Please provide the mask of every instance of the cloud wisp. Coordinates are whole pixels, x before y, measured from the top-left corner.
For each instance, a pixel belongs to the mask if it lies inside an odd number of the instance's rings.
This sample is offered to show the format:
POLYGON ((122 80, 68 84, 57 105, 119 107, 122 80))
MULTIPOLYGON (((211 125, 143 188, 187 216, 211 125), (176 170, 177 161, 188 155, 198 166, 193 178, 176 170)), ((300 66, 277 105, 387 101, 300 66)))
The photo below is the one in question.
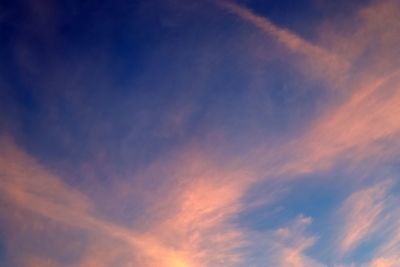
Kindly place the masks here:
MULTIPOLYGON (((237 97, 255 101, 248 92, 254 89, 230 81, 232 73, 264 73, 260 66, 240 65, 230 68, 222 56, 217 58, 223 68, 208 65, 200 60, 201 77, 191 74, 192 69, 170 68, 170 54, 162 64, 156 59, 164 76, 171 76, 172 86, 181 86, 174 71, 189 74, 181 98, 168 101, 165 92, 148 93, 145 89, 165 85, 138 79, 134 87, 144 87, 143 91, 127 94, 126 98, 140 98, 127 104, 126 114, 113 113, 109 116, 96 115, 97 121, 105 137, 89 141, 96 147, 107 146, 90 152, 99 160, 83 171, 63 170, 62 165, 46 165, 54 159, 45 160, 34 153, 39 145, 27 149, 17 136, 0 138, 0 204, 4 204, 0 225, 5 231, 4 245, 10 253, 8 260, 12 266, 61 266, 172 267, 245 266, 316 267, 327 266, 318 246, 320 238, 332 240, 336 266, 391 267, 400 265, 400 212, 396 195, 397 177, 388 180, 369 177, 397 171, 392 165, 400 153, 400 70, 395 57, 399 47, 394 46, 400 39, 387 25, 400 29, 396 11, 400 6, 396 1, 376 1, 362 8, 348 20, 353 32, 321 33, 321 41, 314 44, 288 29, 280 27, 256 12, 233 1, 216 1, 218 12, 228 12, 250 27, 255 27, 285 48, 282 56, 300 56, 302 80, 322 80, 331 99, 316 107, 317 113, 309 119, 304 119, 304 129, 292 129, 294 134, 264 138, 252 133, 248 134, 245 144, 230 144, 228 136, 242 132, 240 121, 248 119, 239 111, 230 117, 230 112, 247 106, 228 108, 237 97), (314 176, 322 183, 332 183, 338 172, 347 177, 336 182, 347 185, 339 190, 344 199, 331 198, 342 204, 318 203, 312 208, 295 203, 288 207, 284 200, 296 199, 296 193, 288 189, 299 182, 304 195, 309 195, 305 177, 314 176), (48 232, 55 244, 53 249, 43 248, 44 244, 23 246, 25 240, 42 231, 48 232), (260 208, 277 211, 280 222, 273 214, 258 225, 255 217, 244 218, 249 210, 260 208), (247 199, 261 186, 268 187, 261 199, 266 199, 271 203, 262 203, 255 207, 247 199), (244 87, 244 91, 209 93, 208 85, 244 87), (128 133, 116 133, 111 130, 121 115, 129 117, 121 123, 128 133), (332 227, 322 227, 319 216, 326 208, 332 227), (375 238, 369 254, 357 259, 364 244, 375 238), (67 179, 71 173, 92 176, 88 187, 80 178, 67 179), (142 147, 153 151, 131 158, 131 150, 142 147), (207 91, 211 96, 198 92, 186 93, 194 88, 207 91), (227 119, 236 122, 226 127, 219 127, 227 119), (111 140, 110 144, 97 144, 97 140, 111 140), (334 239, 326 228, 333 229, 337 235, 334 239), (56 252, 60 242, 66 248, 56 252), (140 102, 148 99, 150 108, 140 102), (217 79, 209 69, 218 71, 217 79), (22 235, 16 234, 20 228, 25 229, 22 235), (105 177, 96 177, 104 169, 105 177), (129 126, 137 120, 137 128, 129 126), (228 115, 215 118, 216 113, 228 115), (124 214, 118 218, 116 209, 124 214), (135 138, 135 146, 128 145, 135 138), (330 40, 331 46, 322 46, 330 40), (166 111, 172 105, 173 112, 166 111)), ((81 137, 90 136, 89 115, 76 124, 83 123, 81 137)), ((70 158, 71 166, 92 164, 85 154, 81 159, 70 158)), ((90 114, 97 114, 89 96, 81 109, 90 114)), ((164 27, 176 27, 174 19, 156 21, 164 27)), ((199 45, 190 33, 186 46, 199 45)), ((180 8, 176 1, 170 1, 166 10, 180 8)), ((286 105, 276 114, 296 112, 286 105)), ((289 59, 285 63, 289 68, 299 62, 289 59)), ((147 75, 152 78, 159 70, 151 69, 147 75)), ((259 125, 267 123, 260 114, 259 125)), ((240 47, 241 35, 234 36, 240 47)), ((35 109, 35 103, 30 103, 29 112, 35 109)), ((67 144, 76 144, 63 135, 67 144)), ((200 8, 195 4, 187 10, 200 8)), ((31 130, 39 126, 32 122, 31 130)), ((266 82, 268 88, 276 85, 266 82)), ((60 99, 60 106, 67 105, 60 99)), ((22 102, 30 102, 21 96, 22 102)))
POLYGON ((310 60, 311 63, 307 65, 307 67, 313 69, 314 75, 319 76, 321 69, 325 78, 334 78, 337 83, 343 74, 344 75, 349 67, 349 63, 343 58, 330 51, 312 43, 304 39, 303 38, 287 29, 278 26, 271 22, 268 18, 258 15, 251 10, 230 0, 224 0, 215 2, 223 9, 236 15, 243 20, 250 23, 275 39, 288 50, 297 54, 305 56, 305 60, 310 60))

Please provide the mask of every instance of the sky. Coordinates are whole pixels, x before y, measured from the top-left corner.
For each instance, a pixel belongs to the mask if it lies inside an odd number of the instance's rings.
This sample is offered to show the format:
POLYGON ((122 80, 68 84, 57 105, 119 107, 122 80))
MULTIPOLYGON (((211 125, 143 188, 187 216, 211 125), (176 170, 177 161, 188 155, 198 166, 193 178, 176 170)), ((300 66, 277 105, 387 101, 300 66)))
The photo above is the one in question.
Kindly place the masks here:
POLYGON ((0 267, 390 267, 400 267, 400 0, 281 0, 99 0, 1 0, 0 9, 0 267))

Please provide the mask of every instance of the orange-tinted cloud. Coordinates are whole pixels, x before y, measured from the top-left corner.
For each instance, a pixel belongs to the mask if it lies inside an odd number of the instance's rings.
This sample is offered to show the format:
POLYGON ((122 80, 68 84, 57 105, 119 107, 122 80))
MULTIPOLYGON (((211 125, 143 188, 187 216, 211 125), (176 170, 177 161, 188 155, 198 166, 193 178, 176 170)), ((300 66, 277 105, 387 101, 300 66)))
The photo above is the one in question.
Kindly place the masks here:
POLYGON ((374 260, 373 261, 369 266, 370 267, 394 267, 399 265, 400 263, 400 259, 398 258, 378 258, 374 260))
MULTIPOLYGON (((144 207, 157 215, 149 219, 148 225, 141 225, 140 230, 121 225, 103 217, 96 205, 96 200, 90 198, 52 173, 9 140, 2 140, 0 151, 0 191, 9 203, 68 227, 82 230, 93 239, 73 266, 111 266, 119 259, 124 258, 123 266, 189 267, 216 266, 233 266, 243 260, 239 248, 248 242, 245 232, 229 220, 241 212, 246 204, 243 199, 248 189, 262 179, 272 179, 277 175, 293 177, 329 169, 338 161, 345 159, 352 163, 358 163, 371 156, 379 160, 397 154, 400 126, 400 111, 399 72, 391 65, 390 56, 385 56, 385 62, 370 61, 373 66, 361 67, 354 79, 339 83, 347 93, 338 95, 339 100, 322 111, 309 130, 305 130, 299 137, 270 149, 261 144, 259 150, 240 155, 229 156, 223 164, 207 154, 184 148, 181 158, 166 160, 166 172, 172 177, 165 191, 171 193, 156 195, 150 192, 154 206, 144 207), (118 242, 116 246, 96 243, 103 238, 109 243, 118 242), (373 73, 380 66, 385 66, 385 73, 373 73)), ((386 26, 394 22, 393 1, 387 6, 367 9, 361 13, 366 15, 368 24, 360 30, 366 41, 356 45, 356 40, 348 40, 349 46, 354 45, 350 55, 342 55, 340 48, 333 47, 331 52, 308 42, 288 30, 280 28, 264 18, 243 7, 228 1, 219 2, 224 8, 255 25, 275 38, 292 51, 305 55, 335 75, 347 70, 350 77, 352 73, 336 54, 355 61, 373 36, 382 20, 386 26)), ((356 192, 345 201, 342 211, 347 220, 339 242, 342 252, 349 252, 375 231, 376 222, 380 217, 387 188, 387 184, 379 184, 375 187, 356 192)), ((293 227, 278 228, 277 262, 282 266, 322 266, 305 255, 305 251, 316 243, 316 237, 304 236, 304 226, 311 223, 310 218, 300 216, 293 227)), ((387 245, 388 256, 382 255, 371 264, 376 267, 393 265, 393 253, 397 248, 400 239, 394 237, 387 245)), ((396 34, 387 34, 376 44, 377 56, 390 54, 394 51, 386 52, 397 38, 396 34)), ((185 109, 170 116, 172 128, 181 126, 187 119, 189 111, 185 109)), ((53 259, 29 258, 25 259, 31 266, 56 264, 53 259)), ((167 136, 171 129, 165 129, 167 136)), ((165 175, 161 172, 154 175, 165 175)))
POLYGON ((307 255, 306 251, 315 245, 318 238, 307 233, 307 228, 312 224, 312 218, 300 214, 290 223, 286 226, 278 229, 273 232, 273 237, 271 238, 269 246, 274 248, 270 259, 265 261, 270 265, 282 267, 290 266, 293 267, 320 267, 324 266, 307 255))
POLYGON ((175 182, 183 181, 185 185, 179 188, 179 193, 171 203, 171 210, 160 221, 150 222, 151 227, 144 232, 138 233, 112 222, 101 218, 96 212, 95 204, 82 193, 77 191, 52 174, 33 159, 14 145, 9 139, 2 139, 3 146, 0 155, 2 159, 0 167, 3 175, 1 190, 9 203, 50 219, 67 227, 84 230, 89 236, 106 238, 110 240, 118 240, 122 243, 114 247, 113 253, 102 253, 100 259, 95 245, 89 244, 88 254, 82 255, 81 266, 96 265, 98 261, 111 262, 119 255, 125 254, 127 250, 133 250, 136 257, 129 259, 134 267, 139 257, 141 266, 180 267, 189 267, 206 266, 210 264, 220 263, 229 266, 239 261, 241 257, 233 252, 242 243, 241 232, 227 222, 228 218, 240 210, 240 199, 246 189, 246 173, 241 173, 223 170, 202 161, 188 161, 190 168, 177 173, 188 175, 175 182))

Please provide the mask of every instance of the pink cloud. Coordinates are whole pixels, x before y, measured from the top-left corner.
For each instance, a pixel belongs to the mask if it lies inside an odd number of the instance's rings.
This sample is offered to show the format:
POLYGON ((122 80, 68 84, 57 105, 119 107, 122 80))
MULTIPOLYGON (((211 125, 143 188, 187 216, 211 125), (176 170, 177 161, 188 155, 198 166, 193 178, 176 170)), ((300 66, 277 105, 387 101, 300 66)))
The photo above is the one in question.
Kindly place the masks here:
MULTIPOLYGON (((217 1, 217 4, 229 12, 233 13, 243 20, 250 23, 275 39, 286 48, 290 51, 305 56, 305 62, 310 61, 306 68, 313 71, 307 73, 318 77, 322 77, 332 79, 334 78, 336 82, 345 74, 349 66, 348 62, 334 53, 318 45, 312 43, 306 40, 295 33, 287 29, 278 26, 273 23, 267 18, 257 14, 248 8, 229 0, 224 0, 220 1, 217 1)), ((300 69, 304 71, 304 65, 300 69)))
MULTIPOLYGON (((146 183, 152 169, 129 186, 130 180, 112 190, 120 199, 137 194, 146 199, 146 211, 154 216, 140 226, 140 231, 119 224, 102 217, 95 200, 69 185, 7 139, 1 140, 0 157, 0 190, 9 204, 56 222, 68 228, 79 229, 90 236, 91 240, 77 262, 75 266, 109 266, 119 258, 124 258, 126 266, 186 267, 209 266, 232 266, 244 260, 243 255, 236 250, 251 241, 244 230, 232 224, 231 219, 247 206, 243 199, 249 189, 259 181, 273 179, 277 176, 294 177, 330 169, 339 159, 347 159, 351 163, 358 163, 369 157, 380 159, 396 155, 398 146, 397 140, 400 132, 400 110, 399 73, 390 63, 391 45, 399 38, 391 32, 381 37, 377 45, 377 58, 384 54, 386 62, 373 62, 373 66, 361 67, 362 75, 355 75, 355 79, 339 82, 346 89, 338 94, 339 104, 327 107, 309 129, 298 137, 272 149, 262 144, 255 150, 243 155, 227 157, 222 164, 201 149, 184 147, 177 157, 163 159, 154 163, 154 176, 170 175, 171 183, 156 192, 141 192, 140 182, 146 183), (385 66, 385 74, 372 72, 380 66, 385 66), (389 140, 389 146, 380 145, 382 140, 389 140), (103 243, 113 243, 112 247, 103 243)), ((304 55, 336 77, 348 71, 347 76, 352 76, 347 62, 357 59, 382 22, 385 27, 396 21, 392 9, 398 7, 392 2, 388 5, 368 8, 361 12, 367 21, 355 36, 363 36, 363 42, 357 43, 356 38, 348 40, 348 46, 353 49, 348 54, 342 53, 341 47, 334 47, 329 50, 309 42, 288 30, 279 27, 248 9, 229 1, 221 1, 221 6, 275 38, 289 50, 304 55)), ((344 217, 344 226, 341 230, 339 245, 342 254, 349 253, 376 231, 379 220, 385 207, 385 200, 391 183, 383 182, 374 186, 355 192, 346 199, 339 213, 344 217)), ((312 220, 304 216, 299 216, 292 225, 281 227, 268 240, 278 253, 275 259, 279 266, 323 266, 305 254, 318 241, 315 236, 305 234, 305 230, 312 220)), ((374 267, 391 266, 399 260, 392 255, 397 249, 400 238, 396 234, 394 239, 388 240, 384 253, 371 263, 374 267)), ((191 107, 172 112, 166 123, 165 130, 166 135, 181 127, 190 116, 191 107)), ((30 265, 54 266, 53 259, 26 258, 30 265)))
POLYGON ((351 252, 363 241, 369 238, 377 231, 380 222, 383 216, 383 212, 385 208, 386 200, 388 196, 388 191, 393 183, 389 181, 384 181, 375 185, 353 193, 345 200, 338 214, 338 220, 343 227, 339 236, 339 249, 341 254, 347 254, 351 252))

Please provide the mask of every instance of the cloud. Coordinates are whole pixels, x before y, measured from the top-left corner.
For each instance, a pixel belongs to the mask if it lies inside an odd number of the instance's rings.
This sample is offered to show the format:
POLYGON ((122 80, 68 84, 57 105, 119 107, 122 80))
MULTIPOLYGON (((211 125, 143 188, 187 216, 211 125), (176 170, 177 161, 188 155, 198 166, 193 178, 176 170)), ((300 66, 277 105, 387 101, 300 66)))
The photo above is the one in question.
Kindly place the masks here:
MULTIPOLYGON (((248 157, 263 159, 257 164, 266 166, 261 172, 271 175, 285 175, 294 176, 331 169, 339 160, 347 160, 350 164, 358 164, 372 157, 378 162, 394 156, 397 152, 398 145, 396 141, 400 132, 400 123, 396 116, 400 111, 400 91, 395 89, 400 85, 400 72, 394 64, 383 73, 377 73, 375 67, 383 62, 366 59, 366 63, 361 66, 358 63, 364 55, 355 51, 366 50, 369 45, 367 41, 360 44, 357 38, 342 32, 323 36, 338 45, 330 45, 328 50, 307 41, 286 29, 282 29, 275 25, 266 18, 256 14, 251 10, 232 1, 219 1, 219 5, 226 10, 255 25, 276 38, 285 46, 299 53, 303 54, 308 58, 319 62, 317 66, 323 65, 329 68, 330 62, 324 58, 334 57, 349 63, 352 67, 337 66, 340 71, 332 69, 331 73, 337 75, 333 80, 329 79, 329 87, 335 89, 341 89, 331 94, 333 99, 321 107, 320 114, 303 133, 298 133, 299 137, 288 140, 285 144, 274 147, 273 153, 269 154, 266 146, 261 145, 248 157), (350 57, 342 53, 341 45, 358 43, 353 53, 358 55, 350 57)), ((387 24, 396 23, 394 12, 390 12, 396 5, 391 1, 384 1, 377 4, 372 4, 355 14, 356 18, 362 17, 362 22, 355 25, 353 35, 362 35, 369 40, 377 34, 377 29, 384 29, 390 28, 387 24), (385 23, 382 25, 380 17, 386 13, 385 23)), ((388 43, 395 43, 398 38, 395 34, 387 34, 376 46, 372 54, 386 53, 384 47, 390 46, 393 52, 395 48, 388 43)), ((385 56, 383 61, 388 61, 388 67, 392 60, 385 56)), ((348 23, 352 22, 355 18, 348 18, 348 23)), ((313 75, 314 71, 310 71, 309 75, 313 75)))
POLYGON ((302 38, 289 30, 278 26, 271 22, 268 18, 258 15, 248 8, 229 0, 224 0, 215 2, 220 6, 227 11, 236 15, 245 21, 250 23, 267 34, 275 38, 278 42, 291 51, 305 56, 305 60, 311 60, 311 64, 306 65, 313 70, 314 75, 318 76, 322 73, 326 79, 335 77, 336 81, 345 73, 348 67, 348 62, 331 52, 302 38))
POLYGON ((228 266, 235 264, 240 260, 240 255, 234 252, 243 242, 240 230, 228 223, 228 218, 240 210, 240 199, 246 190, 246 172, 240 173, 236 171, 224 170, 212 165, 201 159, 192 158, 175 171, 177 175, 175 182, 184 184, 173 190, 178 190, 178 194, 168 201, 171 207, 159 221, 149 221, 150 228, 142 226, 145 230, 139 233, 102 218, 96 211, 95 202, 88 198, 82 193, 69 186, 56 176, 52 174, 33 159, 14 145, 9 139, 3 139, 1 153, 2 162, 0 166, 3 177, 0 187, 4 198, 10 203, 73 229, 79 229, 93 237, 107 239, 110 244, 119 241, 114 247, 113 253, 98 253, 98 250, 109 250, 89 241, 87 252, 78 259, 82 266, 95 265, 100 261, 109 262, 114 262, 118 255, 125 255, 127 250, 133 250, 135 257, 128 258, 122 266, 131 266, 128 262, 134 262, 139 258, 142 266, 176 267, 180 266, 191 267, 221 264, 228 266))
MULTIPOLYGON (((320 115, 309 124, 310 128, 299 130, 296 137, 277 142, 254 139, 255 149, 245 147, 243 153, 229 152, 216 155, 211 147, 218 142, 206 140, 211 129, 204 127, 205 141, 191 148, 192 140, 185 142, 172 153, 165 153, 157 160, 149 160, 147 169, 121 181, 114 177, 113 168, 107 173, 111 182, 105 191, 86 193, 78 180, 76 187, 46 168, 41 162, 8 139, 2 139, 0 148, 1 198, 11 206, 42 218, 41 224, 45 227, 54 223, 70 230, 84 232, 82 240, 62 239, 66 243, 79 243, 83 248, 81 254, 73 255, 72 266, 144 266, 177 267, 234 266, 253 261, 245 252, 247 247, 260 249, 271 258, 271 262, 264 258, 262 264, 285 267, 324 266, 306 253, 319 239, 306 231, 313 219, 302 215, 297 216, 293 222, 266 233, 252 232, 234 223, 233 219, 249 208, 245 198, 251 188, 258 186, 260 181, 290 185, 290 178, 300 179, 301 175, 330 170, 340 161, 358 167, 372 160, 379 163, 398 154, 400 126, 398 115, 400 111, 399 72, 391 60, 396 50, 392 45, 399 38, 390 31, 379 37, 372 50, 368 49, 370 41, 381 28, 396 23, 394 2, 365 8, 361 13, 365 20, 353 37, 339 34, 328 36, 336 42, 328 49, 316 45, 256 14, 251 10, 230 1, 219 1, 220 6, 271 36, 290 51, 304 56, 314 63, 312 68, 306 70, 310 76, 321 77, 316 72, 322 67, 331 88, 343 87, 339 92, 332 90, 334 100, 321 107, 320 115), (122 203, 127 205, 126 213, 141 214, 130 221, 119 222, 104 212, 102 204, 117 207, 122 203), (347 54, 338 43, 342 38, 351 49, 347 54), (364 63, 360 64, 368 50, 373 56, 367 56, 364 63), (385 66, 384 72, 374 73, 381 66, 385 66), (254 235, 265 237, 261 242, 254 235), (361 36, 363 41, 358 43, 356 39, 361 36), (335 77, 341 81, 335 84, 335 77)), ((388 208, 386 199, 391 183, 386 181, 353 193, 345 200, 338 214, 344 218, 344 227, 339 229, 339 251, 345 255, 350 254, 382 226, 378 222, 388 208)), ((162 120, 161 131, 155 131, 163 137, 183 136, 193 115, 193 99, 187 100, 185 95, 162 120)), ((392 266, 397 260, 400 232, 392 222, 391 238, 378 251, 370 266, 392 266)), ((25 265, 69 266, 56 256, 37 257, 22 249, 25 265)), ((205 71, 199 88, 205 84, 211 72, 205 71)), ((101 160, 102 169, 114 163, 108 160, 101 160)), ((96 188, 96 176, 88 187, 96 188)), ((158 112, 144 123, 150 125, 153 117, 162 112, 158 112)), ((25 226, 35 231, 26 219, 25 226)), ((145 132, 147 127, 135 129, 145 132)), ((134 161, 128 156, 125 161, 134 161)), ((354 183, 355 177, 347 182, 354 183)), ((92 141, 96 147, 99 142, 92 141)))
POLYGON ((20 150, 7 140, 2 140, 2 147, 1 154, 2 162, 0 166, 2 175, 1 188, 5 198, 9 201, 11 205, 16 205, 30 211, 70 227, 81 229, 87 232, 91 235, 99 235, 123 241, 128 246, 137 251, 151 261, 161 261, 157 259, 163 259, 159 266, 174 266, 173 262, 182 264, 188 261, 182 256, 170 249, 165 247, 161 244, 153 237, 135 233, 130 230, 107 221, 96 217, 94 211, 89 208, 93 204, 84 195, 64 183, 57 177, 51 174, 33 159, 29 156, 20 150))
POLYGON ((59 266, 58 264, 49 259, 32 256, 33 257, 28 257, 23 259, 21 265, 21 266, 32 267, 54 267, 59 266))
POLYGON ((337 54, 354 64, 351 70, 354 74, 362 74, 368 69, 368 75, 373 79, 386 74, 396 68, 398 68, 399 61, 396 56, 399 52, 399 48, 396 44, 399 40, 398 31, 400 27, 400 22, 396 19, 400 8, 398 1, 394 0, 383 0, 379 1, 371 1, 362 7, 352 16, 344 18, 330 20, 320 28, 321 42, 332 50, 337 54))
POLYGON ((337 219, 343 227, 340 232, 338 240, 339 244, 339 250, 342 255, 345 255, 351 252, 363 241, 371 237, 379 228, 386 206, 386 201, 388 197, 388 191, 392 185, 392 181, 384 181, 377 184, 353 193, 345 200, 337 215, 337 219))
POLYGON ((367 262, 356 264, 353 266, 380 267, 387 267, 398 266, 400 262, 399 254, 400 250, 400 224, 399 226, 400 211, 398 206, 399 198, 392 180, 386 180, 368 188, 352 194, 347 200, 359 198, 356 210, 346 210, 354 213, 344 218, 350 219, 345 224, 348 235, 339 244, 349 249, 346 253, 350 253, 363 243, 367 241, 374 246, 367 262), (351 223, 351 219, 355 220, 351 223))
POLYGON ((291 168, 295 171, 299 172, 321 168, 323 169, 331 167, 338 159, 347 159, 351 162, 360 162, 372 155, 377 159, 383 159, 396 153, 396 145, 391 148, 385 146, 384 140, 388 140, 396 139, 399 133, 400 128, 400 124, 395 114, 399 113, 400 93, 392 90, 399 85, 399 74, 396 70, 394 74, 367 85, 358 87, 350 98, 342 104, 328 112, 320 118, 306 135, 306 136, 298 141, 298 147, 293 149, 299 153, 298 160, 293 160, 291 168))
POLYGON ((398 258, 380 258, 373 260, 373 261, 370 265, 370 267, 394 267, 399 265, 400 263, 400 259, 398 258))
POLYGON ((308 233, 307 229, 312 222, 312 218, 300 214, 284 226, 270 232, 270 235, 263 235, 264 241, 259 243, 258 246, 264 249, 262 259, 254 266, 262 266, 266 265, 268 266, 291 267, 322 267, 323 265, 311 257, 307 255, 307 250, 314 246, 318 239, 317 237, 308 233))
POLYGON ((398 206, 399 200, 400 200, 398 194, 392 193, 388 199, 385 204, 385 212, 381 219, 382 222, 378 230, 380 235, 381 240, 382 240, 375 250, 373 254, 373 258, 370 263, 369 266, 373 267, 378 266, 388 267, 397 266, 400 264, 400 227, 399 223, 400 215, 400 210, 398 206))

